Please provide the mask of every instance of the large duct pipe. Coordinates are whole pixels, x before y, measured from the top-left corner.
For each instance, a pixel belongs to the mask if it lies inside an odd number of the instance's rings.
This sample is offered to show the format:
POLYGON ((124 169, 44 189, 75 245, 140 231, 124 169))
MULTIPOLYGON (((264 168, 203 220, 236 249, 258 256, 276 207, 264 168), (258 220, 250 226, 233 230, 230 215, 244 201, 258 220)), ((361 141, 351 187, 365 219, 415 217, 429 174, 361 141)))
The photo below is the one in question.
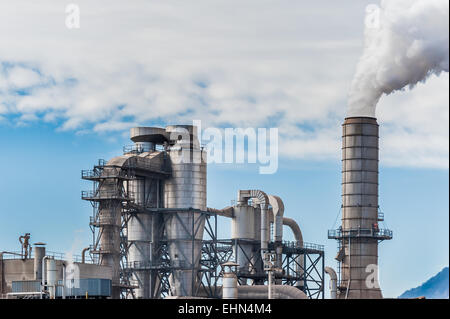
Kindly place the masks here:
MULTIPOLYGON (((277 258, 276 259, 276 267, 280 269, 282 268, 282 251, 283 229, 283 222, 284 208, 284 204, 280 197, 273 195, 268 195, 269 202, 272 207, 272 212, 274 227, 274 239, 276 251, 277 258)), ((277 279, 276 282, 277 284, 281 284, 281 279, 277 279)))
POLYGON ((337 299, 337 275, 334 269, 330 267, 325 267, 324 271, 330 276, 329 286, 330 290, 330 298, 333 299, 337 299))
POLYGON ((222 209, 208 208, 207 207, 207 211, 218 215, 221 216, 229 218, 233 218, 234 216, 234 208, 230 206, 228 206, 222 209))
POLYGON ((283 225, 285 225, 289 227, 293 233, 298 246, 299 247, 303 247, 303 238, 301 230, 299 226, 295 220, 291 218, 285 217, 283 217, 283 225))
POLYGON ((238 194, 238 201, 241 203, 246 203, 250 199, 256 199, 257 203, 260 207, 261 211, 261 223, 260 227, 261 233, 261 252, 267 251, 268 247, 269 235, 269 226, 268 207, 269 201, 267 195, 263 191, 259 190, 240 190, 238 194))
POLYGON ((343 125, 342 152, 342 233, 341 246, 345 255, 341 264, 341 283, 347 287, 345 298, 371 299, 382 298, 382 294, 377 282, 369 287, 365 282, 370 272, 366 272, 367 266, 372 265, 377 269, 378 261, 378 239, 371 236, 363 238, 355 234, 361 231, 370 232, 378 222, 378 176, 379 128, 375 118, 363 117, 351 117, 346 119, 343 125))
MULTIPOLYGON (((300 228, 296 221, 293 219, 285 217, 283 217, 283 225, 285 225, 289 227, 293 233, 298 247, 303 248, 304 246, 302 233, 300 228)), ((302 277, 304 273, 304 256, 305 255, 301 254, 297 257, 296 262, 296 272, 299 277, 302 277)), ((304 282, 299 282, 299 285, 302 286, 304 285, 304 282)))
POLYGON ((283 230, 282 226, 283 226, 284 204, 280 197, 273 195, 267 195, 268 199, 271 206, 272 206, 273 220, 275 226, 274 229, 274 239, 275 243, 280 243, 282 242, 283 234, 283 230))
MULTIPOLYGON (((307 299, 306 294, 302 291, 295 287, 287 285, 272 285, 272 299, 307 299)), ((238 286, 238 299, 268 299, 268 286, 264 285, 256 285, 252 286, 238 286)))

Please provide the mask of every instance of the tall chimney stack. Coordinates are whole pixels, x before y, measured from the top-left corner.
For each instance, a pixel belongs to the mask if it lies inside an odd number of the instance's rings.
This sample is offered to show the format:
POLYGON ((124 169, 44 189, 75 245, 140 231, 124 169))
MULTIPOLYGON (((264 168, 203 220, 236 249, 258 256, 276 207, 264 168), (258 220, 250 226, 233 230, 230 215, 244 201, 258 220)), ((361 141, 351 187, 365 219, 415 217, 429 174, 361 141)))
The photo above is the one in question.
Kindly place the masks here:
POLYGON ((339 251, 336 257, 339 263, 339 298, 346 299, 378 299, 383 297, 378 282, 378 241, 392 238, 392 232, 379 228, 378 222, 384 219, 378 211, 378 195, 379 127, 375 118, 365 117, 350 117, 345 119, 343 126, 342 147, 342 224, 340 228, 329 232, 329 238, 337 239, 339 244, 339 251))

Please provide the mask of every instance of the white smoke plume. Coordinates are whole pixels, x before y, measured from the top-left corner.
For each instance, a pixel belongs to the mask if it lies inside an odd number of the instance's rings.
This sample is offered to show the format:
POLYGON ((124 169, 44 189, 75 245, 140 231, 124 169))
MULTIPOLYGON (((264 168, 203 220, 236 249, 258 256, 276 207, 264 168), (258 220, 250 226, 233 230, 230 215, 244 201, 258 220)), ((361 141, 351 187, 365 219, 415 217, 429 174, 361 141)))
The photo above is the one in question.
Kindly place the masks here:
POLYGON ((380 7, 373 5, 368 6, 365 24, 365 46, 363 54, 359 61, 349 94, 348 116, 366 116, 375 117, 376 106, 381 96, 407 87, 411 89, 419 82, 424 82, 432 74, 439 75, 442 71, 449 72, 449 0, 382 0, 380 7))

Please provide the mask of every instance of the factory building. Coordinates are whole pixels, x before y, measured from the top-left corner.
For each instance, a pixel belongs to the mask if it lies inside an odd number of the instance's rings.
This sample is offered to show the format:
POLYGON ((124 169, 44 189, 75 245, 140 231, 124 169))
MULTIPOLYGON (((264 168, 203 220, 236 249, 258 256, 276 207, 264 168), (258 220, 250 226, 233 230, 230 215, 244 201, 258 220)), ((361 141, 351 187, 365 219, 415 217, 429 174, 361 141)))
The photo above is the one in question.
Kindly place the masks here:
POLYGON ((47 251, 44 243, 36 243, 32 246, 27 244, 28 255, 17 252, 0 252, 0 298, 63 298, 107 298, 111 296, 111 284, 112 272, 110 267, 105 267, 79 256, 74 256, 76 260, 70 259, 65 259, 63 254, 47 251), (65 287, 62 282, 66 283, 65 287))
POLYGON ((206 151, 200 144, 197 127, 188 125, 175 125, 164 127, 137 127, 130 130, 131 146, 125 146, 122 154, 107 161, 101 159, 91 170, 82 170, 81 177, 92 184, 91 190, 82 192, 81 197, 92 204, 93 212, 89 222, 93 239, 92 245, 82 251, 82 262, 71 262, 46 253, 44 245, 36 245, 34 255, 26 249, 16 254, 7 254, 9 259, 0 258, 1 286, 2 296, 12 298, 29 297, 58 298, 96 297, 140 299, 179 298, 284 298, 289 299, 324 298, 325 273, 330 275, 331 298, 382 298, 377 279, 372 280, 373 285, 367 286, 368 266, 378 265, 378 241, 392 238, 392 232, 378 227, 381 216, 378 207, 378 124, 374 118, 349 118, 345 120, 343 138, 342 227, 328 232, 328 237, 337 240, 339 244, 337 272, 330 267, 325 267, 324 246, 305 242, 299 224, 289 216, 289 207, 285 207, 280 194, 268 194, 262 189, 237 189, 237 195, 231 206, 223 208, 207 208, 207 176, 206 151), (217 237, 218 226, 223 218, 231 219, 230 237, 223 239, 217 237), (69 281, 68 266, 78 271, 69 281), (290 231, 293 241, 286 241, 286 231, 290 231))

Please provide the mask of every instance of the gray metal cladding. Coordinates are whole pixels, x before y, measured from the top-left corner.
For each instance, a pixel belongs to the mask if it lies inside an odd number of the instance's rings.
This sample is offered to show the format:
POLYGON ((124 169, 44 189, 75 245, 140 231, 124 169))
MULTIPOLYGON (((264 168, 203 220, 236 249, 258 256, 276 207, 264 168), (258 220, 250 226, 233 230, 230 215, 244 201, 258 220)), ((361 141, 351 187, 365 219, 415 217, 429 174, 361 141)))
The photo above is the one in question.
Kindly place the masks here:
MULTIPOLYGON (((378 163, 379 159, 378 142, 378 125, 375 118, 347 118, 343 125, 342 148, 342 232, 361 229, 372 229, 378 220, 378 163)), ((355 236, 342 239, 341 243, 345 252, 345 256, 341 266, 341 285, 350 288, 344 295, 349 298, 382 298, 381 289, 367 286, 366 280, 368 276, 367 265, 378 265, 378 242, 376 238, 360 238, 355 236)))
POLYGON ((12 284, 11 288, 13 293, 30 292, 40 292, 41 290, 41 281, 37 280, 25 280, 23 281, 12 281, 11 286, 12 284))
MULTIPOLYGON (((89 297, 107 297, 111 296, 111 280, 105 279, 90 278, 86 279, 75 279, 73 282, 67 283, 66 287, 65 292, 66 297, 86 297, 86 295, 89 297)), ((57 297, 62 297, 62 287, 58 285, 56 292, 57 297)), ((62 286, 62 281, 59 281, 58 284, 62 286)))
POLYGON ((173 278, 172 293, 178 296, 189 296, 193 294, 193 286, 199 266, 205 220, 205 216, 199 213, 185 210, 190 208, 206 211, 207 193, 207 168, 203 151, 199 146, 195 127, 177 126, 166 127, 171 137, 178 137, 168 151, 172 174, 164 183, 164 204, 166 208, 175 209, 175 213, 167 216, 165 224, 166 234, 169 244, 169 250, 172 266, 183 268, 172 272, 173 278), (181 209, 177 213, 176 209, 181 209))
MULTIPOLYGON (((152 215, 143 213, 145 214, 132 214, 129 219, 127 225, 127 232, 129 245, 128 252, 128 262, 133 265, 145 265, 149 263, 151 259, 152 215)), ((135 204, 142 206, 146 206, 146 200, 150 195, 148 194, 149 184, 145 178, 138 178, 128 182, 135 204)), ((133 270, 133 279, 139 283, 139 288, 134 289, 135 297, 138 298, 150 298, 150 270, 133 270)))
POLYGON ((171 160, 172 177, 165 182, 165 189, 164 193, 165 197, 165 204, 167 208, 192 208, 206 210, 206 203, 207 195, 206 191, 207 181, 207 170, 206 163, 201 159, 202 151, 197 149, 193 149, 188 145, 181 145, 182 150, 175 149, 168 152, 171 160), (193 157, 185 158, 183 152, 194 152, 193 157), (196 162, 192 161, 197 158, 196 162))

